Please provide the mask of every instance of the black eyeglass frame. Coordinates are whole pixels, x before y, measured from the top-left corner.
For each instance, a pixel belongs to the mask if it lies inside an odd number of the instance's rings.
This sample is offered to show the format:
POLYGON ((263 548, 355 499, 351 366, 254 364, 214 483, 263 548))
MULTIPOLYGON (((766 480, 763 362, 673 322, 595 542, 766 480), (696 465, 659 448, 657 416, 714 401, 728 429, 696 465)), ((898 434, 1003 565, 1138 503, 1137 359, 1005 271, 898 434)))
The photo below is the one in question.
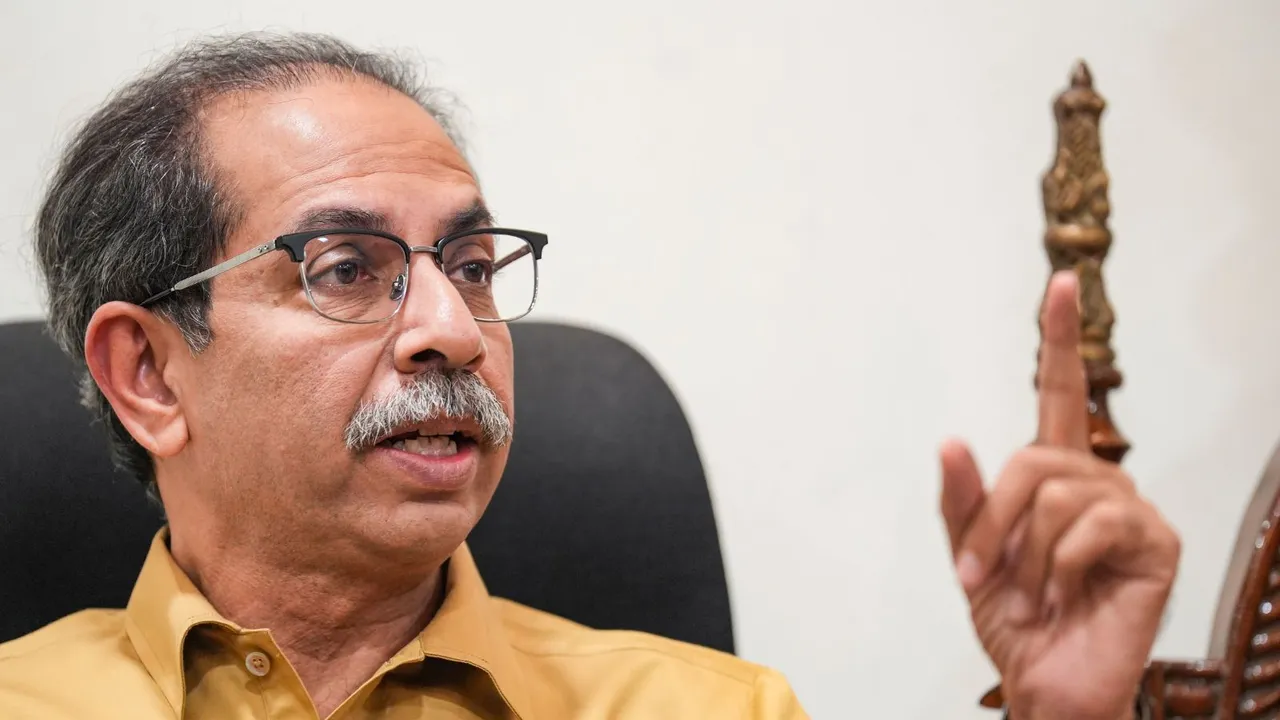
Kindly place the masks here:
MULTIPOLYGON (((453 233, 436 240, 432 245, 412 246, 394 234, 367 228, 330 228, 285 234, 184 279, 139 303, 143 307, 147 307, 176 293, 204 282, 259 257, 282 250, 288 253, 291 261, 299 264, 308 301, 316 312, 324 317, 340 322, 355 324, 363 324, 386 321, 398 313, 408 292, 407 283, 395 310, 386 317, 374 320, 358 321, 333 318, 319 309, 311 295, 301 264, 305 258, 305 245, 312 240, 329 235, 356 234, 379 237, 395 242, 403 250, 407 269, 413 252, 433 254, 437 267, 441 267, 441 252, 450 243, 463 238, 491 234, 502 234, 520 238, 527 243, 534 256, 534 283, 529 305, 523 313, 514 317, 498 319, 474 317, 479 322, 508 322, 519 319, 529 314, 536 303, 538 288, 537 264, 549 239, 545 233, 508 228, 483 227, 453 233)), ((495 271, 524 255, 520 254, 509 258, 495 259, 495 271)))

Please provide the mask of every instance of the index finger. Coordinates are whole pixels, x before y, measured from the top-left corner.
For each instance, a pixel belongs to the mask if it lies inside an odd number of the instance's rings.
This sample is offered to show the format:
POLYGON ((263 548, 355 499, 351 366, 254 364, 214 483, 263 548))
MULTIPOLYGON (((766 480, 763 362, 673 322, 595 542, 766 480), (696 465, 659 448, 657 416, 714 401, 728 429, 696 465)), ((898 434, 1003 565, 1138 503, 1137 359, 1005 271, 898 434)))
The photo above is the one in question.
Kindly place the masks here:
POLYGON ((1081 450, 1090 450, 1088 419, 1088 390, 1084 364, 1079 351, 1081 336, 1081 320, 1078 302, 1079 282, 1074 271, 1060 271, 1051 278, 1047 291, 1041 321, 1041 343, 1037 376, 1039 415, 1038 443, 1081 450))

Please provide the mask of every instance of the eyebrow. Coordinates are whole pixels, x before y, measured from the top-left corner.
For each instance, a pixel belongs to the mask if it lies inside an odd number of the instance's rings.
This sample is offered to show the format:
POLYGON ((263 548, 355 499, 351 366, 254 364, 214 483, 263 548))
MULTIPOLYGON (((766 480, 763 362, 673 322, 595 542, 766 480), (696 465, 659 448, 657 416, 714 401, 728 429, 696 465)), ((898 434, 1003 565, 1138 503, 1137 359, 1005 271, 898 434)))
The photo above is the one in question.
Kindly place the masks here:
POLYGON ((316 230, 346 228, 370 230, 389 233, 391 224, 386 216, 380 213, 353 207, 329 207, 312 211, 303 217, 294 228, 293 232, 304 232, 316 230))
MULTIPOLYGON (((297 224, 292 232, 304 232, 316 230, 343 228, 370 230, 378 232, 391 233, 392 224, 386 215, 365 209, 352 207, 329 207, 315 210, 305 215, 297 224)), ((476 199, 468 206, 454 213, 443 222, 439 238, 457 233, 493 225, 494 219, 492 213, 480 199, 476 199)))
POLYGON ((470 230, 494 226, 494 217, 483 201, 477 198, 470 205, 455 213, 444 223, 442 237, 470 230))

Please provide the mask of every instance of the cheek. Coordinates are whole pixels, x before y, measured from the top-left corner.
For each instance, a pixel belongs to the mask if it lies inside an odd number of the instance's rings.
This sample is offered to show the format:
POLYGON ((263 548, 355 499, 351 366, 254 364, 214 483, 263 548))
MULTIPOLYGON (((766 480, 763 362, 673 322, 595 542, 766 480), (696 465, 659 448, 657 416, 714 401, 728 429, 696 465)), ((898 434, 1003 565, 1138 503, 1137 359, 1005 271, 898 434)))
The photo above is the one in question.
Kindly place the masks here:
POLYGON ((370 353, 342 353, 332 351, 309 353, 304 357, 290 358, 281 366, 287 369, 273 376, 269 385, 261 389, 263 399, 272 398, 276 404, 273 413, 281 427, 289 427, 295 437, 308 439, 315 444, 314 451, 319 454, 346 453, 343 438, 346 427, 367 390, 376 359, 361 357, 370 353))
POLYGON ((514 388, 512 347, 509 332, 505 326, 498 326, 501 332, 486 333, 485 340, 487 352, 483 366, 478 371, 481 378, 497 395, 507 409, 508 414, 514 419, 514 388))
POLYGON ((355 349, 333 337, 317 337, 317 333, 289 333, 285 324, 248 331, 241 325, 237 332, 218 335, 198 382, 207 395, 203 423, 207 431, 268 452, 290 450, 296 457, 298 442, 311 446, 309 453, 325 455, 345 451, 342 442, 343 432, 367 385, 372 367, 376 365, 376 343, 365 342, 355 349))

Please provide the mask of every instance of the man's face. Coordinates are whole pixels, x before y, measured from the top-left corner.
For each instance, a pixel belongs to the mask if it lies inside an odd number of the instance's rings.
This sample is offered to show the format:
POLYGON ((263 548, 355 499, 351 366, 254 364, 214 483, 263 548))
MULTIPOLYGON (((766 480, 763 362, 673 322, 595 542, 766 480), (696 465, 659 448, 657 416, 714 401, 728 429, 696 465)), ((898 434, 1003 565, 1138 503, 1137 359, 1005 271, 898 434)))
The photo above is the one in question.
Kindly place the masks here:
MULTIPOLYGON (((368 451, 348 450, 343 433, 359 407, 389 397, 425 371, 457 369, 473 372, 496 394, 508 416, 512 414, 512 349, 508 328, 502 323, 476 323, 460 295, 427 254, 413 254, 408 294, 398 315, 372 325, 339 323, 321 316, 309 305, 296 264, 278 251, 213 279, 210 320, 215 342, 197 357, 175 360, 171 381, 185 414, 191 438, 183 453, 159 463, 159 481, 167 503, 176 492, 193 498, 220 528, 266 543, 305 562, 309 554, 396 551, 405 562, 449 551, 466 537, 490 500, 506 461, 507 448, 464 443, 456 456, 431 456, 383 447, 368 451)), ((204 116, 205 157, 231 203, 241 211, 226 252, 226 258, 290 232, 318 214, 382 216, 392 232, 413 246, 430 245, 461 220, 475 219, 482 197, 470 167, 434 119, 411 99, 367 80, 322 78, 299 89, 249 93, 217 100, 204 116)))

